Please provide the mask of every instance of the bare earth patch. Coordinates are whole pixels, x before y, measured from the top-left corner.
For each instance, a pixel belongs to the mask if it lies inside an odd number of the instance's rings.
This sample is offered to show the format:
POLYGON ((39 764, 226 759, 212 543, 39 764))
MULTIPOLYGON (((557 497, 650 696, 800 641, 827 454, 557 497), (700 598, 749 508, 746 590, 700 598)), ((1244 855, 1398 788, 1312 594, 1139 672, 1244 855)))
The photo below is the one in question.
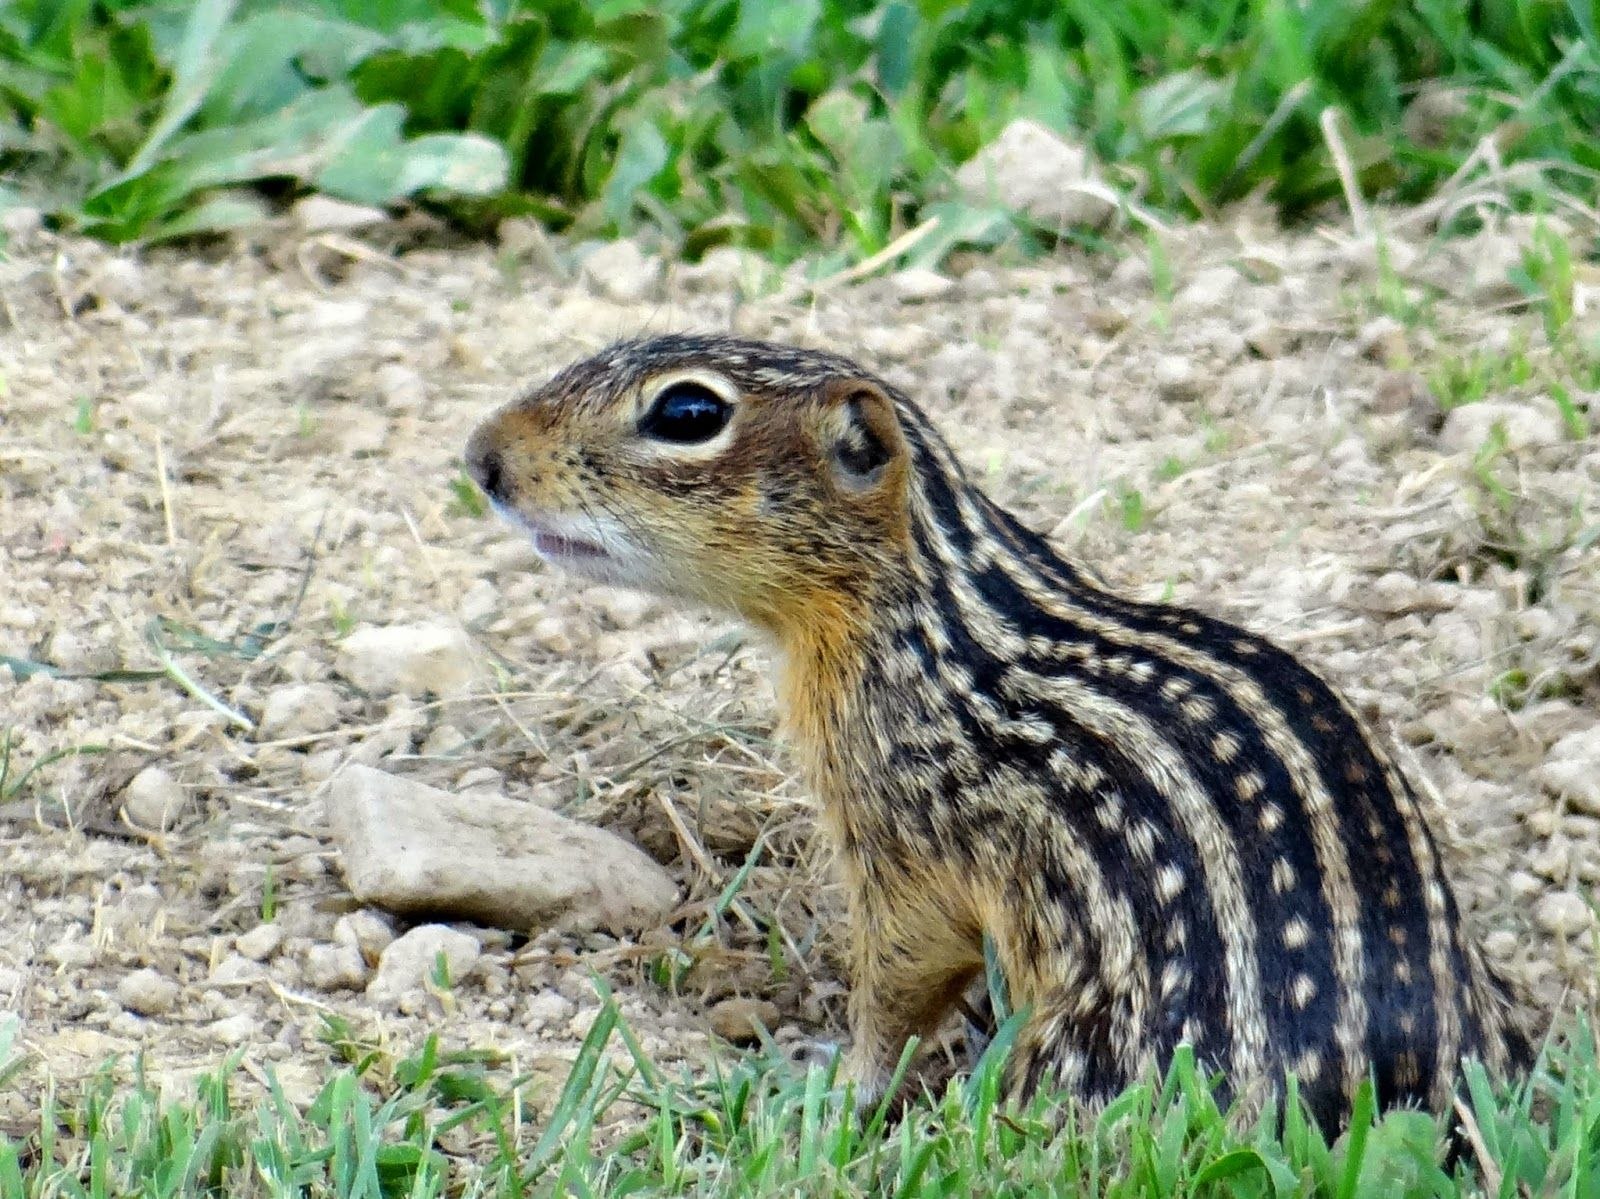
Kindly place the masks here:
MULTIPOLYGON (((1600 876, 1600 404, 1573 381, 1565 416, 1540 387, 1553 368, 1544 321, 1504 281, 1531 231, 1519 225, 1458 242, 1372 244, 1241 226, 1182 231, 1153 262, 1145 246, 1016 266, 985 258, 957 264, 950 281, 918 272, 809 293, 732 254, 692 268, 611 251, 570 275, 537 245, 448 248, 284 236, 204 254, 131 256, 37 232, 13 242, 0 270, 0 648, 0 736, 11 739, 0 813, 0 1012, 14 1012, 44 1074, 68 1081, 138 1051, 152 1074, 180 1079, 237 1048, 257 1078, 270 1066, 301 1101, 330 1067, 329 1017, 363 1038, 409 1047, 435 1029, 447 1047, 498 1049, 512 1068, 558 1079, 599 1009, 589 971, 608 977, 647 1052, 670 1071, 698 1068, 755 1014, 786 1044, 842 1033, 835 907, 802 794, 785 778, 762 649, 731 624, 548 574, 510 531, 477 513, 456 459, 474 421, 517 389, 616 336, 677 328, 721 330, 824 346, 856 356, 923 401, 993 492, 1121 590, 1213 609, 1291 645, 1335 679, 1429 784, 1464 897, 1499 961, 1545 1016, 1593 1000, 1590 889, 1600 876), (464 976, 367 989, 398 922, 360 907, 344 887, 325 812, 326 780, 350 759, 460 794, 503 795, 597 823, 635 841, 675 876, 683 898, 665 925, 636 938, 456 925, 464 976), (418 623, 465 633, 445 687, 361 691, 340 648, 361 629, 418 623), (1435 392, 1468 392, 1485 375, 1487 407, 1445 418, 1435 392), (761 852, 733 903, 717 900, 760 840, 761 852), (1519 354, 1535 368, 1494 370, 1519 354)), ((1600 336, 1593 309, 1573 316, 1578 339, 1600 336)), ((0 1099, 0 1119, 27 1116, 21 1092, 0 1099)))

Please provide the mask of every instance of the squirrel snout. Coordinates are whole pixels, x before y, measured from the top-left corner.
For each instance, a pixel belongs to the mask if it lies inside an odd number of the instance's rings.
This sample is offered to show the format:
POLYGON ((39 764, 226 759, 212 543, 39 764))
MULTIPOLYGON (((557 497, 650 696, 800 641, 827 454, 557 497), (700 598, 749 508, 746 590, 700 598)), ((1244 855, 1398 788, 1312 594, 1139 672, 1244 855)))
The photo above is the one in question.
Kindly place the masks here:
POLYGON ((504 470, 502 455, 489 438, 481 431, 472 437, 465 454, 465 461, 468 472, 476 484, 493 500, 504 502, 509 501, 511 488, 504 470))

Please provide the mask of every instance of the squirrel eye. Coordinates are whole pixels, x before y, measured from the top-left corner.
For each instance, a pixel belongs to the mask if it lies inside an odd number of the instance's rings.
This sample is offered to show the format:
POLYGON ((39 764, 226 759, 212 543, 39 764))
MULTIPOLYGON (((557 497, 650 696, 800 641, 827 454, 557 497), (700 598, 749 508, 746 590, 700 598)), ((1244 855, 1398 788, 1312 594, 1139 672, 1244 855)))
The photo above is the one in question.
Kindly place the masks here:
POLYGON ((721 431, 731 416, 731 406, 708 387, 694 382, 680 382, 665 388, 656 398, 640 422, 639 431, 642 435, 669 442, 688 444, 707 441, 721 431))

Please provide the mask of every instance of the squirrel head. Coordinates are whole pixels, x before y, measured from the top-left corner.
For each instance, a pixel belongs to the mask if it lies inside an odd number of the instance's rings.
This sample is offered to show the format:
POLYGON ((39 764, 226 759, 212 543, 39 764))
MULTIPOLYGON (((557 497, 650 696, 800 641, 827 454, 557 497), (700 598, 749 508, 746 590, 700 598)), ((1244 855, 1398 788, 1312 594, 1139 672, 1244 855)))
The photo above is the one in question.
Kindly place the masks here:
POLYGON ((902 571, 908 555, 908 448, 895 398, 887 385, 840 356, 727 337, 672 335, 622 342, 571 366, 493 414, 474 432, 465 454, 468 470, 502 515, 527 530, 546 561, 594 579, 730 610, 786 641, 834 638, 864 620, 902 571))

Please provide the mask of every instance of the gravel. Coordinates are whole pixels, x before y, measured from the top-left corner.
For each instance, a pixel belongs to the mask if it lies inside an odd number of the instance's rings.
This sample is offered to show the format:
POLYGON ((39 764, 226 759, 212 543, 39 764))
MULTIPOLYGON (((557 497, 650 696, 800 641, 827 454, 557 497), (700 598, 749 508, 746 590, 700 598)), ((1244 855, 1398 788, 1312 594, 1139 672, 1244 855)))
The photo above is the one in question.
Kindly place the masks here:
MULTIPOLYGON (((598 1005, 588 972, 600 973, 663 1070, 704 1070, 721 1033, 740 1036, 753 1012, 781 1040, 842 1036, 839 898, 812 843, 811 815, 774 742, 770 674, 761 646, 731 623, 546 573, 515 534, 472 513, 455 489, 464 438, 487 409, 613 336, 672 328, 723 329, 825 346, 860 356, 919 398, 994 495, 1121 590, 1205 607, 1273 635, 1319 665, 1386 734, 1427 795, 1466 909, 1540 1014, 1594 996, 1589 890, 1599 882, 1600 538, 1600 446, 1574 436, 1536 387, 1507 384, 1447 415, 1429 391, 1435 362, 1500 346, 1546 353, 1541 313, 1498 303, 1529 226, 1508 221, 1462 242, 1386 238, 1388 267, 1436 305, 1428 322, 1386 324, 1371 240, 1279 233, 1253 219, 1163 234, 1160 271, 1139 236, 1111 255, 1062 254, 1030 263, 956 254, 943 269, 804 291, 740 250, 673 265, 627 243, 581 255, 529 236, 501 247, 423 245, 366 212, 300 211, 300 223, 372 239, 358 258, 286 230, 198 251, 118 251, 55 235, 12 208, 0 338, 0 653, 67 672, 0 673, 0 726, 11 730, 14 771, 48 760, 0 815, 0 903, 19 916, 0 927, 0 1000, 21 1016, 25 1042, 59 1086, 143 1050, 148 1070, 192 1074, 237 1047, 309 1098, 335 1055, 321 1038, 329 1015, 401 1052, 436 1032, 447 1049, 493 1047, 556 1085, 598 1005), (679 899, 644 928, 436 927, 386 915, 348 893, 328 818, 328 780, 353 762, 456 796, 492 796, 610 831, 666 870, 679 899), (744 919, 715 902, 761 836, 763 849, 739 891, 744 919), (764 933, 770 920, 799 959, 775 975, 764 933), (454 953, 447 996, 427 983, 438 950, 454 953), (1498 457, 1479 459, 1497 424, 1508 434, 1498 457)), ((45 1075, 35 1070, 0 1099, 0 1118, 33 1119, 45 1075)), ((1068 145, 1058 164, 1095 186, 1092 164, 1068 145)), ((1593 306, 1575 316, 1581 337, 1600 335, 1593 306)))

